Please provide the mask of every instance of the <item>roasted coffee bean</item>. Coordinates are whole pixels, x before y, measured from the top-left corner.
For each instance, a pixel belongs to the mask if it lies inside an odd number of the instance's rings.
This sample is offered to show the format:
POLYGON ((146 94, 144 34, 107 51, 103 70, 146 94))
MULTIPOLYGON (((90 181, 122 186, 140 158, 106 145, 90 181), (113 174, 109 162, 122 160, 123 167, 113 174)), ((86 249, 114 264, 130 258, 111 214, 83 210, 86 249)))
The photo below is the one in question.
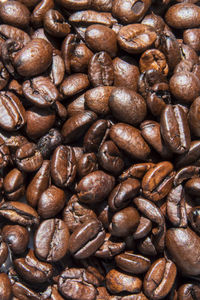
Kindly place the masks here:
POLYGON ((100 146, 103 142, 107 135, 110 127, 111 125, 109 121, 102 119, 100 119, 95 122, 91 126, 86 133, 84 139, 83 143, 85 151, 90 152, 98 152, 98 150, 100 146))
POLYGON ((30 283, 34 283, 37 284, 45 282, 52 277, 53 273, 53 268, 51 264, 42 262, 37 259, 34 254, 33 250, 29 250, 29 251, 25 258, 19 258, 14 260, 14 265, 17 272, 17 273, 21 275, 24 280, 30 283))
POLYGON ((125 180, 129 178, 136 178, 141 179, 150 168, 155 167, 155 164, 153 163, 138 163, 140 164, 135 164, 133 165, 121 174, 119 177, 120 180, 125 180))
POLYGON ((196 178, 194 178, 190 179, 186 182, 184 187, 185 187, 186 192, 190 194, 190 195, 197 196, 199 195, 200 189, 200 178, 198 177, 196 178))
POLYGON ((168 67, 165 56, 162 52, 156 49, 149 49, 151 50, 147 50, 141 55, 139 63, 140 67, 140 71, 143 72, 148 71, 146 70, 154 69, 162 73, 166 76, 168 73, 168 67))
POLYGON ((91 89, 85 93, 84 98, 85 96, 85 105, 91 110, 99 115, 106 115, 110 113, 109 102, 109 98, 113 89, 113 87, 109 86, 101 86, 103 87, 98 87, 91 89))
POLYGON ((114 76, 114 72, 112 60, 108 53, 102 51, 93 55, 89 63, 88 68, 88 73, 89 79, 92 84, 94 87, 101 86, 110 86, 113 84, 114 76))
POLYGON ((85 153, 87 154, 83 154, 83 155, 78 162, 77 167, 77 172, 80 177, 83 177, 87 175, 92 172, 96 171, 98 168, 97 158, 95 154, 93 153, 85 153))
POLYGON ((36 144, 32 143, 27 143, 18 148, 18 149, 16 152, 15 157, 16 163, 18 167, 21 171, 29 172, 33 172, 40 168, 43 162, 43 159, 41 153, 37 148, 36 144))
POLYGON ((10 92, 1 91, 0 94, 0 127, 7 131, 11 131, 20 129, 26 122, 25 110, 21 102, 17 96, 10 92))
POLYGON ((140 182, 136 179, 128 178, 128 179, 122 182, 115 187, 110 194, 108 200, 109 207, 110 207, 112 211, 116 211, 121 209, 127 206, 130 202, 137 194, 139 192, 140 186, 140 182))
POLYGON ((114 269, 113 269, 107 273, 106 278, 106 286, 111 293, 117 294, 121 292, 138 293, 140 292, 142 284, 142 281, 137 277, 132 276, 122 272, 120 272, 114 269))
POLYGON ((66 268, 60 275, 58 284, 59 290, 64 297, 66 298, 70 298, 73 300, 84 300, 86 299, 91 300, 95 300, 97 293, 97 286, 99 286, 99 282, 98 280, 93 274, 82 268, 66 268))
POLYGON ((133 233, 137 227, 139 223, 140 216, 136 209, 130 206, 127 206, 127 207, 115 213, 109 226, 109 230, 112 235, 119 237, 125 237, 133 233))
POLYGON ((2 237, 0 240, 0 264, 1 268, 2 266, 6 261, 8 257, 9 253, 8 247, 6 243, 2 241, 2 237))
POLYGON ((200 272, 199 255, 199 245, 200 241, 199 236, 195 233, 188 227, 186 228, 169 228, 166 234, 166 243, 167 249, 169 252, 173 261, 174 261, 176 265, 184 274, 194 276, 199 274, 200 272), (189 245, 189 248, 184 245, 189 245), (190 251, 187 250, 190 249, 190 251))
POLYGON ((110 136, 113 141, 118 147, 126 152, 132 157, 139 160, 145 160, 148 156, 150 153, 150 149, 142 137, 139 130, 134 127, 129 125, 125 123, 116 123, 118 124, 112 126, 110 130, 110 136), (135 140, 137 140, 137 144, 136 145, 135 140))
POLYGON ((154 167, 150 168, 144 176, 142 180, 142 191, 144 195, 144 196, 153 201, 157 201, 163 199, 170 191, 172 187, 174 177, 175 173, 173 170, 173 165, 169 162, 164 162, 159 163, 154 167))
POLYGON ((65 37, 69 34, 70 30, 70 27, 66 21, 65 23, 65 20, 61 13, 58 11, 53 9, 49 9, 46 13, 43 20, 45 30, 51 35, 57 37, 65 37))
POLYGON ((101 166, 101 167, 107 171, 117 175, 118 174, 123 170, 124 166, 124 162, 122 158, 122 156, 119 150, 115 144, 111 141, 105 141, 99 149, 98 154, 98 161, 101 166))
POLYGON ((198 27, 200 24, 200 11, 199 6, 196 5, 192 3, 178 3, 180 4, 173 5, 169 8, 165 16, 166 21, 171 27, 179 29, 198 27), (187 12, 187 18, 184 17, 187 12))
POLYGON ((164 258, 160 258, 152 264, 150 268, 146 274, 144 280, 144 293, 153 300, 156 299, 161 299, 165 297, 168 294, 172 287, 174 283, 176 277, 177 269, 176 271, 176 266, 171 260, 164 258))
POLYGON ((115 32, 111 29, 103 25, 98 24, 96 25, 92 25, 88 27, 85 33, 85 37, 86 43, 91 50, 97 52, 104 51, 108 53, 111 57, 115 57, 116 56, 117 48, 117 37, 115 32))
POLYGON ((48 10, 53 8, 54 6, 54 1, 52 0, 44 0, 40 2, 39 2, 35 7, 32 13, 31 18, 31 23, 32 23, 34 27, 41 27, 43 25, 43 21, 45 14, 48 10))
POLYGON ((35 139, 39 138, 48 132, 54 125, 56 116, 55 117, 55 113, 53 110, 41 108, 34 106, 26 111, 26 117, 27 121, 26 128, 26 133, 31 139, 35 139))
POLYGON ((37 144, 37 146, 41 153, 44 158, 48 157, 55 148, 60 145, 62 141, 62 137, 60 132, 56 129, 52 128, 53 129, 50 129, 48 133, 40 138, 37 144))
POLYGON ((117 57, 113 60, 114 74, 114 86, 121 86, 126 87, 135 91, 137 91, 137 85, 138 79, 140 74, 139 69, 135 60, 130 56, 124 56, 122 57, 117 57))
POLYGON ((47 107, 52 106, 55 101, 57 100, 59 95, 57 89, 48 77, 39 76, 34 78, 30 80, 25 81, 22 86, 23 93, 25 97, 35 105, 41 107, 47 107))
POLYGON ((32 298, 34 300, 39 300, 41 299, 40 295, 30 288, 26 286, 22 283, 18 282, 14 282, 14 284, 12 286, 12 292, 13 294, 16 298, 16 300, 21 299, 27 300, 28 299, 32 298))
POLYGON ((57 215, 63 208, 65 204, 66 197, 66 193, 61 189, 53 185, 51 185, 42 193, 38 201, 38 214, 44 219, 48 219, 53 217, 57 215))
POLYGON ((71 75, 64 79, 60 86, 60 92, 63 96, 63 98, 66 98, 71 97, 83 91, 89 87, 89 82, 88 77, 86 74, 79 73, 71 75))
POLYGON ((118 18, 119 18, 121 22, 127 24, 134 23, 138 23, 143 17, 147 11, 150 6, 151 2, 149 0, 143 1, 132 0, 132 1, 115 0, 114 2, 113 0, 112 11, 113 15, 118 18))
POLYGON ((64 146, 62 145, 57 147, 54 151, 51 162, 51 175, 55 184, 59 186, 60 187, 66 187, 73 183, 74 180, 76 175, 76 162, 75 155, 72 147, 64 146))
POLYGON ((94 204, 100 202, 101 202, 106 199, 106 198, 112 190, 115 184, 115 180, 113 176, 111 176, 104 172, 99 170, 90 173, 81 179, 81 180, 78 184, 76 189, 77 193, 77 195, 80 201, 87 204, 94 204))
POLYGON ((39 218, 37 213, 33 208, 28 205, 24 203, 12 201, 8 202, 5 202, 0 205, 0 215, 7 219, 11 221, 19 224, 25 226, 38 225, 39 223, 39 218))
POLYGON ((29 234, 27 229, 19 225, 7 225, 3 227, 2 232, 2 237, 4 241, 5 241, 15 255, 23 254, 27 248, 29 241, 29 234))
POLYGON ((74 257, 78 259, 82 259, 86 258, 90 256, 103 244, 105 236, 105 232, 101 222, 99 221, 95 218, 96 219, 90 219, 86 221, 75 230, 70 237, 69 242, 69 249, 71 253, 74 257))
POLYGON ((28 185, 26 191, 26 197, 27 201, 32 207, 36 207, 40 198, 40 197, 44 191, 48 188, 50 179, 50 161, 46 160, 45 162, 44 160, 42 165, 28 185))
POLYGON ((14 168, 5 176, 3 184, 5 193, 7 199, 12 201, 16 201, 24 195, 25 191, 24 178, 25 180, 23 173, 17 169, 15 168, 14 168))
POLYGON ((189 215, 188 216, 189 221, 193 229, 199 234, 200 230, 200 226, 199 228, 200 222, 199 224, 200 220, 200 217, 199 219, 200 213, 200 208, 198 205, 197 207, 193 207, 190 211, 189 215))
POLYGON ((12 296, 12 290, 11 283, 7 274, 5 273, 0 273, 0 298, 3 300, 10 300, 12 296))
POLYGON ((191 139, 190 132, 188 124, 186 115, 181 106, 176 105, 172 106, 173 105, 167 105, 162 112, 161 117, 161 133, 166 143, 172 152, 178 153, 181 154, 188 151, 190 146, 191 139))
POLYGON ((45 260, 49 262, 55 262, 63 258, 67 252, 68 248, 69 236, 69 231, 67 226, 62 220, 58 219, 49 219, 44 221, 39 225, 39 226, 35 234, 34 243, 34 249, 36 254, 39 259, 45 260))
POLYGON ((84 223, 89 219, 94 218, 92 219, 97 218, 95 212, 84 204, 79 202, 77 196, 73 195, 70 199, 67 204, 63 210, 63 220, 67 225, 70 231, 75 231, 80 225, 84 223))
POLYGON ((142 24, 129 24, 131 25, 123 26, 119 31, 117 39, 119 44, 122 49, 129 53, 134 54, 138 54, 143 52, 149 48, 153 45, 157 37, 157 36, 153 28, 150 26, 142 24))
POLYGON ((170 192, 167 197, 167 214, 168 218, 175 228, 176 227, 187 227, 187 216, 185 202, 185 193, 182 185, 178 185, 177 187, 173 188, 170 192))
POLYGON ((183 168, 179 170, 178 170, 174 178, 174 186, 176 186, 180 184, 186 180, 189 179, 193 178, 197 178, 199 177, 200 167, 192 166, 188 166, 183 168))
POLYGON ((50 65, 52 61, 52 48, 50 44, 46 41, 43 39, 34 39, 31 41, 17 53, 14 59, 14 65, 18 73, 22 76, 29 77, 38 75, 42 73, 43 72, 45 72, 50 65))
POLYGON ((107 233, 103 244, 101 246, 95 253, 95 256, 101 258, 111 258, 120 253, 125 249, 125 242, 121 242, 114 238, 108 233, 107 233))
POLYGON ((0 90, 4 89, 7 84, 9 80, 9 76, 10 77, 8 72, 6 68, 5 67, 1 61, 0 64, 0 90))
POLYGON ((144 273, 150 268, 151 264, 150 260, 149 259, 142 256, 126 252, 125 252, 115 256, 115 261, 118 267, 124 271, 130 273, 135 274, 139 274, 144 273))
POLYGON ((64 124, 61 130, 61 135, 62 133, 63 139, 65 144, 70 143, 71 143, 78 140, 81 136, 83 136, 85 132, 92 123, 96 120, 97 116, 94 112, 89 111, 85 111, 83 112, 77 113, 77 114, 69 118, 64 124))
POLYGON ((140 239, 146 237, 150 232, 152 228, 152 223, 149 219, 142 216, 140 217, 139 226, 138 224, 137 228, 133 234, 133 238, 136 239, 140 239))
POLYGON ((5 143, 1 137, 0 139, 0 168, 2 168, 2 169, 6 167, 10 162, 10 152, 8 147, 5 143))
POLYGON ((51 67, 51 71, 49 75, 51 80, 54 84, 56 86, 57 86, 63 81, 64 77, 65 70, 64 61, 60 55, 58 55, 54 50, 53 52, 52 63, 51 67))
POLYGON ((146 108, 146 104, 143 98, 138 94, 130 89, 126 88, 114 88, 111 92, 108 103, 111 111, 113 115, 117 120, 133 125, 137 125, 141 123, 141 121, 143 121, 145 117, 147 112, 146 108))

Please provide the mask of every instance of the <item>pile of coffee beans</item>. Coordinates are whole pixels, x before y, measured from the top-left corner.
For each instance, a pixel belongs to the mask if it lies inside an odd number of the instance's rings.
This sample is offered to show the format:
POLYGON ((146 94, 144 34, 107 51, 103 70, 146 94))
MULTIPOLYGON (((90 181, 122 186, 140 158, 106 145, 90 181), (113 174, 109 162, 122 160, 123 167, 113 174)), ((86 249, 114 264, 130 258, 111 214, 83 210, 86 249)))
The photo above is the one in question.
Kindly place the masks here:
POLYGON ((0 300, 160 300, 200 300, 200 294, 200 2, 194 0, 0 0, 0 253, 0 300))

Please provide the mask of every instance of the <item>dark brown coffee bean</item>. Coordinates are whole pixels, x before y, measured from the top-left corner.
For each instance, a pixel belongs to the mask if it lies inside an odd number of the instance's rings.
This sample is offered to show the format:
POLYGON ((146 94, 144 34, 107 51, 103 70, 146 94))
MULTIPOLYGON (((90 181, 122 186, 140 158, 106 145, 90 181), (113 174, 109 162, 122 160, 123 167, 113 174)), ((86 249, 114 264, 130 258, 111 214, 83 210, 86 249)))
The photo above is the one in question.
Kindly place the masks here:
POLYGON ((28 282, 32 284, 37 284, 45 282, 52 277, 53 273, 53 268, 51 264, 42 262, 40 261, 36 258, 32 249, 31 248, 25 258, 19 258, 14 260, 14 265, 16 270, 18 274, 20 274, 23 279, 28 282))
POLYGON ((67 98, 75 95, 81 92, 89 87, 89 82, 88 77, 86 74, 79 73, 71 75, 64 79, 60 86, 60 93, 64 96, 62 97, 67 98))
POLYGON ((91 300, 95 300, 97 293, 97 288, 95 287, 99 286, 99 282, 97 278, 93 274, 82 268, 66 268, 60 275, 58 284, 59 290, 61 293, 65 298, 69 298, 73 300, 86 300, 84 299, 91 300))
MULTIPOLYGON (((89 62, 93 55, 92 51, 84 44, 81 43, 76 45, 74 50, 71 54, 70 52, 70 59, 69 57, 70 62, 70 66, 72 71, 74 72, 81 73, 87 73, 88 69, 89 62)), ((88 75, 89 77, 89 74, 88 75)))
POLYGON ((3 300, 10 300, 12 296, 12 288, 11 283, 7 274, 5 273, 0 273, 0 298, 3 300))
POLYGON ((62 14, 58 11, 53 9, 49 9, 44 16, 43 22, 45 30, 51 35, 57 37, 65 37, 69 34, 70 30, 70 26, 69 25, 65 20, 62 14))
POLYGON ((25 191, 24 178, 25 180, 23 173, 18 170, 19 169, 14 168, 5 176, 3 184, 5 193, 7 199, 12 201, 16 201, 24 195, 25 191))
POLYGON ((188 216, 189 221, 192 227, 197 233, 198 235, 200 232, 200 207, 198 206, 194 207, 190 210, 190 212, 188 216))
POLYGON ((15 160, 18 167, 21 171, 28 172, 33 172, 39 169, 41 166, 43 162, 43 160, 42 156, 40 152, 37 148, 36 144, 32 143, 27 143, 18 148, 15 155, 15 160))
POLYGON ((112 23, 110 19, 106 13, 98 12, 91 10, 86 10, 82 11, 78 11, 70 15, 69 20, 70 23, 74 25, 80 25, 80 24, 86 27, 87 27, 93 24, 99 24, 111 27, 112 23))
POLYGON ((112 235, 120 237, 125 237, 133 233, 137 227, 139 223, 140 216, 136 209, 130 206, 129 206, 115 213, 109 226, 109 230, 112 235))
POLYGON ((178 185, 177 187, 173 188, 170 192, 167 197, 167 214, 168 218, 175 228, 176 227, 187 227, 187 216, 185 204, 185 193, 182 185, 178 185))
POLYGON ((91 173, 90 173, 81 179, 81 180, 78 184, 76 189, 78 198, 82 202, 90 204, 94 204, 100 202, 101 202, 106 199, 106 198, 109 194, 113 188, 115 184, 115 179, 114 177, 109 175, 102 171, 95 171, 91 173))
POLYGON ((148 219, 142 216, 140 218, 139 224, 137 228, 133 234, 133 238, 136 239, 140 239, 146 237, 150 232, 152 228, 152 222, 148 219))
POLYGON ((111 141, 105 141, 99 149, 98 154, 98 161, 102 168, 111 173, 114 174, 118 175, 123 169, 124 167, 124 162, 121 154, 119 150, 115 144, 111 141))
POLYGON ((152 201, 157 201, 164 198, 170 191, 172 187, 175 174, 175 172, 173 172, 173 165, 169 162, 165 161, 167 162, 162 162, 158 163, 155 167, 149 169, 142 179, 142 191, 145 197, 152 201))
POLYGON ((85 105, 91 110, 99 115, 106 115, 110 113, 109 102, 109 98, 111 93, 113 89, 113 87, 109 86, 101 86, 88 90, 85 94, 85 105))
POLYGON ((93 124, 88 130, 85 135, 83 143, 85 151, 90 152, 98 152, 98 150, 100 146, 103 142, 108 134, 109 129, 111 125, 110 122, 104 119, 100 119, 93 123, 93 124))
POLYGON ((0 205, 0 215, 9 220, 12 222, 17 223, 20 225, 27 226, 38 225, 39 223, 39 218, 37 213, 33 208, 28 205, 24 203, 12 201, 8 202, 5 202, 0 205))
POLYGON ((61 145, 57 147, 54 151, 51 161, 51 175, 55 184, 59 186, 60 187, 66 187, 73 183, 74 180, 76 175, 76 162, 75 155, 73 149, 73 148, 61 145))
POLYGON ((59 96, 58 91, 55 86, 48 77, 39 76, 34 78, 30 80, 25 81, 22 86, 23 93, 25 97, 35 105, 39 107, 47 107, 52 106, 59 96))
POLYGON ((174 178, 174 186, 176 186, 183 183, 186 180, 193 178, 198 178, 200 173, 200 167, 194 166, 189 166, 182 168, 179 170, 177 172, 174 178))
POLYGON ((142 137, 139 130, 134 127, 124 123, 116 123, 118 124, 112 126, 110 130, 110 136, 113 141, 118 147, 126 152, 132 157, 141 160, 145 160, 148 156, 150 152, 150 149, 142 137), (137 140, 137 144, 136 145, 135 140, 137 140))
POLYGON ((195 28, 193 29, 188 29, 184 31, 183 36, 184 43, 188 45, 194 49, 196 51, 200 51, 199 43, 200 41, 200 32, 199 28, 195 28))
POLYGON ((160 124, 154 121, 150 120, 146 120, 140 124, 141 133, 144 138, 148 143, 150 145, 164 158, 169 158, 171 153, 164 143, 164 142, 161 135, 160 124))
POLYGON ((27 121, 26 126, 26 133, 30 138, 35 139, 39 138, 48 132, 54 125, 56 116, 55 117, 55 113, 53 110, 41 108, 34 106, 26 111, 26 117, 27 121))
POLYGON ((198 196, 200 191, 200 179, 198 176, 197 178, 193 178, 188 180, 185 184, 184 189, 185 187, 186 192, 193 196, 198 196))
POLYGON ((0 90, 4 89, 7 84, 9 80, 9 76, 10 77, 8 72, 6 68, 5 67, 1 61, 0 64, 0 90))
POLYGON ((128 179, 120 183, 116 186, 115 187, 110 194, 108 200, 109 207, 110 207, 112 211, 116 211, 121 209, 127 206, 130 202, 137 194, 139 192, 140 186, 140 182, 136 179, 128 178, 128 179))
POLYGON ((114 0, 113 3, 112 8, 112 12, 115 17, 120 19, 121 22, 127 24, 134 23, 138 23, 143 17, 147 11, 150 6, 151 2, 148 0, 140 1, 134 0, 128 1, 118 0, 114 0))
POLYGON ((146 274, 144 280, 144 290, 145 294, 153 300, 161 299, 165 297, 168 294, 172 287, 174 283, 176 277, 177 269, 176 271, 176 266, 171 260, 163 258, 159 258, 161 259, 156 260, 151 266, 149 270, 146 274))
POLYGON ((22 283, 18 282, 14 282, 14 284, 12 286, 12 290, 13 294, 16 298, 16 300, 22 299, 27 300, 31 298, 34 300, 41 300, 39 293, 37 293, 33 290, 29 288, 22 283))
POLYGON ((200 24, 200 10, 199 6, 196 5, 191 3, 181 3, 173 5, 168 9, 168 10, 165 16, 166 21, 169 25, 170 26, 174 28, 181 29, 187 28, 198 27, 200 24), (187 13, 187 18, 185 17, 186 15, 187 13))
POLYGON ((114 74, 114 86, 117 86, 126 87, 135 91, 137 91, 137 84, 140 73, 139 74, 139 69, 136 63, 132 57, 130 56, 125 56, 121 57, 117 57, 113 60, 114 74))
POLYGON ((190 103, 194 101, 199 95, 200 91, 200 81, 196 75, 191 72, 182 72, 178 73, 175 73, 171 78, 169 84, 170 86, 170 90, 173 96, 178 100, 183 103, 190 103))
POLYGON ((48 188, 50 179, 50 161, 46 161, 48 160, 44 161, 43 160, 43 164, 28 185, 26 191, 26 198, 28 203, 33 207, 37 206, 37 204, 42 193, 48 188))
POLYGON ((146 256, 151 256, 155 257, 157 255, 157 251, 155 246, 154 245, 150 234, 149 236, 147 236, 143 239, 141 239, 138 243, 137 247, 140 253, 146 256))
POLYGON ((51 218, 55 216, 61 211, 65 204, 66 197, 66 193, 61 189, 53 185, 52 185, 48 187, 41 195, 38 202, 38 213, 43 219, 47 219, 51 218))
POLYGON ((115 57, 116 56, 117 48, 117 44, 116 33, 111 29, 103 25, 97 25, 92 25, 88 27, 86 31, 85 36, 86 43, 90 49, 96 52, 104 51, 108 53, 111 57, 115 57))
POLYGON ((0 239, 0 264, 1 268, 2 266, 6 261, 8 257, 9 253, 8 247, 6 243, 2 241, 2 236, 0 239))
POLYGON ((64 61, 61 56, 57 54, 57 53, 53 51, 52 61, 51 70, 50 74, 49 74, 51 81, 55 84, 53 85, 58 86, 62 82, 64 78, 65 70, 64 61))
POLYGON ((50 44, 46 41, 43 39, 34 39, 31 41, 17 53, 14 59, 14 65, 18 73, 22 76, 29 77, 38 75, 47 70, 47 69, 50 65, 52 61, 52 48, 50 44))
POLYGON ((199 145, 200 141, 191 141, 190 147, 188 151, 188 152, 185 153, 181 155, 177 158, 176 164, 176 168, 180 168, 185 166, 197 163, 198 165, 198 160, 200 155, 199 150, 200 150, 199 145))
POLYGON ((56 129, 52 128, 48 133, 40 138, 37 144, 38 149, 39 149, 42 154, 43 158, 45 158, 49 156, 54 149, 62 143, 62 137, 60 131, 59 131, 56 129))
POLYGON ((171 106, 173 105, 167 105, 162 112, 161 117, 161 130, 162 136, 164 140, 168 146, 171 151, 177 153, 181 154, 188 151, 190 144, 191 140, 189 126, 188 127, 187 117, 181 106, 177 105, 171 106))
POLYGON ((135 293, 139 293, 141 289, 142 283, 142 281, 137 277, 132 276, 122 272, 117 271, 116 269, 113 269, 109 271, 106 276, 106 286, 111 293, 117 294, 123 292, 135 293))
POLYGON ((74 194, 68 202, 66 206, 63 210, 63 220, 67 225, 70 231, 75 231, 80 225, 84 223, 88 220, 92 218, 96 218, 96 215, 93 210, 88 207, 84 204, 79 202, 77 196, 75 195, 74 194))
POLYGON ((199 246, 200 240, 198 235, 196 234, 188 227, 188 228, 169 228, 166 234, 166 243, 167 249, 169 252, 171 256, 173 261, 175 262, 177 267, 185 274, 194 276, 199 274, 200 273, 199 250, 199 246), (189 248, 184 245, 189 245, 189 248), (189 251, 187 250, 190 249, 189 251))
POLYGON ((26 119, 25 110, 21 102, 17 96, 10 92, 1 91, 0 94, 0 127, 7 131, 11 131, 20 129, 26 123, 26 119))
POLYGON ((0 18, 2 22, 13 26, 15 27, 24 28, 28 26, 30 21, 30 12, 28 8, 23 4, 18 1, 8 1, 1 3, 0 14, 0 18))
POLYGON ((140 164, 135 164, 130 167, 119 176, 120 181, 121 180, 125 180, 129 178, 136 178, 141 179, 150 168, 155 167, 155 164, 151 163, 138 163, 140 164))
POLYGON ((93 0, 91 4, 92 4, 92 8, 98 11, 111 11, 112 7, 112 0, 93 0))
POLYGON ((83 155, 78 162, 77 167, 77 172, 80 177, 83 177, 92 172, 96 171, 98 168, 97 158, 95 154, 93 153, 85 153, 87 154, 83 154, 83 155))
POLYGON ((2 138, 0 138, 0 168, 2 169, 6 167, 10 162, 11 161, 10 152, 8 146, 7 146, 2 138))
POLYGON ((194 101, 190 107, 188 115, 188 119, 190 127, 191 130, 194 135, 198 137, 200 136, 200 131, 199 120, 200 118, 199 113, 200 97, 197 97, 194 101))
POLYGON ((163 73, 163 75, 167 76, 168 72, 168 67, 165 56, 162 52, 156 49, 151 49, 146 51, 141 55, 139 63, 140 67, 140 71, 143 72, 148 71, 146 70, 154 69, 162 73, 163 73))
POLYGON ((144 119, 146 115, 147 110, 146 109, 146 104, 143 98, 138 94, 130 89, 126 88, 114 88, 111 92, 109 99, 109 106, 112 113, 115 118, 120 121, 123 122, 133 125, 137 125, 141 123, 144 119))
POLYGON ((99 52, 94 55, 93 55, 89 63, 88 68, 88 73, 89 79, 92 84, 94 87, 101 86, 110 86, 113 84, 114 78, 114 72, 112 60, 109 54, 104 51, 99 52))
POLYGON ((101 258, 111 258, 120 253, 125 249, 125 242, 121 242, 114 238, 108 233, 107 233, 103 244, 101 246, 95 253, 95 256, 101 258))
POLYGON ((31 22, 34 27, 41 27, 43 24, 43 20, 45 15, 48 10, 53 8, 54 6, 54 1, 52 0, 44 0, 40 2, 36 5, 32 13, 31 18, 31 22))
POLYGON ((2 42, 7 40, 10 39, 14 40, 19 41, 23 44, 21 45, 26 45, 31 40, 29 35, 24 31, 13 26, 5 24, 1 24, 0 27, 0 34, 3 38, 0 39, 2 42))
POLYGON ((34 244, 34 248, 35 252, 39 259, 45 260, 49 262, 55 262, 63 258, 67 252, 68 248, 69 233, 67 225, 61 220, 59 219, 50 219, 43 221, 38 228, 35 235, 34 244))
POLYGON ((14 254, 19 255, 19 254, 23 254, 27 248, 29 241, 29 234, 27 229, 19 225, 7 225, 3 227, 2 231, 2 235, 3 241, 7 243, 7 244, 10 248, 14 254))
POLYGON ((101 222, 99 221, 95 218, 96 219, 91 219, 85 222, 81 225, 74 231, 70 237, 69 242, 69 249, 71 253, 75 258, 79 259, 83 259, 88 257, 95 253, 98 248, 103 244, 105 236, 105 232, 101 222))
POLYGON ((94 112, 89 111, 86 111, 78 113, 77 114, 69 118, 64 124, 61 130, 61 133, 63 137, 64 143, 71 143, 75 141, 79 140, 79 138, 83 136, 85 132, 92 123, 96 120, 97 116, 94 112))
POLYGON ((187 284, 188 283, 181 285, 178 290, 178 296, 180 300, 190 300, 190 299, 192 300, 196 298, 197 300, 199 296, 200 298, 200 287, 198 285, 191 283, 190 285, 189 283, 187 284))
POLYGON ((149 259, 143 256, 138 255, 126 252, 125 252, 115 256, 115 261, 118 267, 122 270, 129 273, 135 274, 139 274, 147 272, 151 265, 151 263, 149 259))
POLYGON ((142 53, 143 52, 152 46, 155 41, 157 36, 153 28, 150 26, 142 24, 131 24, 121 28, 118 34, 117 39, 119 44, 122 49, 129 53, 134 54, 142 53))

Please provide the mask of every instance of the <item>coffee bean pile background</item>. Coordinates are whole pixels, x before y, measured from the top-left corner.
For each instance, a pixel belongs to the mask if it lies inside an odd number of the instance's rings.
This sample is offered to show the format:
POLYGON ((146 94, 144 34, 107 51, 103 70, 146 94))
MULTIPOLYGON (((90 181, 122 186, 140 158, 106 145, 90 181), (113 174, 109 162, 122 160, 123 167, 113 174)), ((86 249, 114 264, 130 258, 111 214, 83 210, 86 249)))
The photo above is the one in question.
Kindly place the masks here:
POLYGON ((81 300, 200 300, 200 63, 199 59, 200 45, 200 3, 196 0, 180 1, 156 0, 31 0, 0 1, 0 211, 0 300, 60 300, 64 299, 81 300))

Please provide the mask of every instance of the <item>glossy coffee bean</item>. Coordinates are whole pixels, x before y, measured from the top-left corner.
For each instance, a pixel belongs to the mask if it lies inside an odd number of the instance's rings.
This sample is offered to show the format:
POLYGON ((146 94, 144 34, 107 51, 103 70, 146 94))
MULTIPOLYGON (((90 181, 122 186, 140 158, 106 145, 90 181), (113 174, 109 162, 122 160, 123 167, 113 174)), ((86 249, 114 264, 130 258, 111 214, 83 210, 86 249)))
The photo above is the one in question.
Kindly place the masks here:
POLYGON ((102 223, 95 218, 96 219, 92 219, 85 222, 81 225, 74 231, 70 237, 69 242, 69 249, 71 253, 75 258, 79 259, 83 259, 88 257, 92 255, 103 243, 105 236, 105 232, 103 228, 102 223))
POLYGON ((12 201, 16 201, 24 195, 25 191, 25 187, 24 183, 25 179, 23 173, 17 169, 15 168, 14 168, 5 176, 3 184, 5 193, 7 199, 12 201))
POLYGON ((27 229, 19 225, 7 225, 3 227, 2 232, 2 236, 3 240, 7 243, 13 253, 17 255, 22 254, 24 253, 27 248, 29 240, 29 234, 27 229))
POLYGON ((12 288, 11 283, 7 274, 5 273, 1 273, 0 276, 0 296, 2 300, 10 300, 12 296, 12 288))
POLYGON ((44 221, 43 221, 38 228, 35 234, 34 242, 34 246, 35 252, 38 258, 49 262, 55 262, 63 258, 67 252, 68 249, 69 233, 67 225, 61 220, 59 219, 49 219, 44 221), (56 246, 59 245, 58 247, 56 246))
POLYGON ((150 268, 151 264, 150 260, 149 259, 139 255, 132 254, 132 253, 125 252, 115 256, 115 261, 118 267, 122 270, 129 273, 135 274, 139 274, 144 273, 150 268))

